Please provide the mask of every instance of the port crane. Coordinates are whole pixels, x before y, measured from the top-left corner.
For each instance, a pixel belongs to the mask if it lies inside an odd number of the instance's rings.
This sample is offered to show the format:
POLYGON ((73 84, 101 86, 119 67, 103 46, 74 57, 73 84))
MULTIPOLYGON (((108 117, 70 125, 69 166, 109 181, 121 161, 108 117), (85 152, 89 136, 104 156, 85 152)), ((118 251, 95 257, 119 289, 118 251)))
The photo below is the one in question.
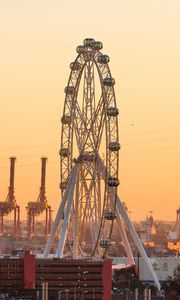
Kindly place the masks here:
POLYGON ((10 157, 10 183, 7 196, 5 201, 1 201, 0 204, 0 235, 4 235, 4 216, 6 216, 10 214, 12 212, 14 213, 13 218, 14 216, 14 226, 13 230, 14 235, 19 235, 20 233, 20 209, 19 205, 17 205, 14 193, 14 183, 15 169, 15 165, 16 157, 10 157))
POLYGON ((47 238, 51 228, 51 221, 52 223, 51 216, 52 212, 51 208, 48 204, 46 196, 45 186, 46 174, 46 168, 47 158, 42 156, 41 161, 41 182, 40 191, 37 200, 28 202, 27 210, 28 214, 28 238, 30 239, 35 236, 35 217, 41 214, 45 211, 45 237, 47 238))

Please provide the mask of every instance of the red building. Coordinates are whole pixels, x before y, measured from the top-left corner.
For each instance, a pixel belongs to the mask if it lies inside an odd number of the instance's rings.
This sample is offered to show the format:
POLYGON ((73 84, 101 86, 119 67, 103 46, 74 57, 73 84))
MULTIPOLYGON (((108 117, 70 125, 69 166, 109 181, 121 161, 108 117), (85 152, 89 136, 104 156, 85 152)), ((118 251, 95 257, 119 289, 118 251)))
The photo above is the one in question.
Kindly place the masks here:
POLYGON ((57 258, 51 259, 35 259, 35 255, 28 255, 15 259, 0 259, 0 293, 7 292, 11 294, 15 292, 18 295, 34 299, 41 299, 44 294, 44 300, 53 299, 82 299, 107 300, 111 300, 111 291, 112 265, 110 260, 100 260, 96 261, 92 260, 72 259, 61 259, 57 258), (47 289, 44 293, 43 289, 47 289))

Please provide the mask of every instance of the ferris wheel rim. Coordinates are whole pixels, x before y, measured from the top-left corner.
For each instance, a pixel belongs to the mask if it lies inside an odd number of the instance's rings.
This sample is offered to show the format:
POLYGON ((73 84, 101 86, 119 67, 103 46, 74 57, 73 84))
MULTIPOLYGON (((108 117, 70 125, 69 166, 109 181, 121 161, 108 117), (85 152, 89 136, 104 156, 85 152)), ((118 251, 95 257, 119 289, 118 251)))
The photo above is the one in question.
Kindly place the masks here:
MULTIPOLYGON (((104 79, 99 67, 97 60, 97 59, 99 55, 104 55, 99 51, 92 51, 88 49, 86 49, 86 50, 78 55, 73 63, 75 64, 80 62, 78 61, 80 60, 84 61, 83 66, 81 66, 81 69, 77 78, 76 79, 76 85, 74 88, 74 94, 75 92, 76 90, 76 96, 75 93, 73 96, 75 100, 77 99, 78 91, 79 91, 79 87, 84 69, 87 62, 85 60, 83 54, 88 55, 91 60, 95 65, 98 73, 102 92, 103 95, 104 93, 103 101, 108 99, 107 98, 107 93, 104 85, 103 82, 104 79)), ((70 146, 71 150, 70 148, 71 155, 69 155, 69 159, 68 164, 69 168, 68 172, 70 173, 72 169, 72 165, 73 143, 73 133, 75 129, 71 128, 69 131, 68 141, 69 139, 68 147, 70 146)), ((107 159, 108 156, 110 151, 108 145, 108 141, 111 139, 108 140, 107 135, 108 135, 107 130, 108 130, 106 125, 106 168, 108 164, 107 159)), ((74 70, 71 70, 68 81, 68 83, 67 87, 71 87, 71 85, 70 84, 74 75, 74 70)), ((66 93, 63 112, 63 116, 65 115, 68 97, 66 93)), ((113 99, 114 107, 117 108, 116 104, 116 100, 115 96, 114 87, 112 87, 113 95, 113 99)), ((62 143, 63 139, 64 129, 63 123, 62 122, 61 139, 61 150, 62 148, 62 143)), ((116 131, 117 143, 118 141, 118 124, 117 115, 116 117, 116 131)), ((61 184, 63 183, 62 162, 63 158, 61 156, 61 184)), ((117 155, 116 169, 116 173, 118 174, 118 170, 119 156, 117 155)), ((109 77, 111 77, 111 73, 108 64, 106 64, 107 70, 108 75, 109 73, 109 77)), ((69 107, 70 116, 72 119, 72 105, 70 109, 69 107)), ((96 246, 94 247, 96 248, 99 241, 99 238, 96 242, 96 246)), ((101 223, 102 224, 103 219, 103 215, 102 214, 101 223)), ((108 106, 108 104, 106 100, 106 109, 108 106)), ((91 252, 94 253, 95 249, 91 252)), ((107 179, 106 181, 106 186, 107 184, 107 179)), ((103 212, 104 214, 104 210, 103 208, 103 212)), ((113 221, 112 224, 113 226, 113 221)), ((112 225, 111 228, 112 230, 112 225)))

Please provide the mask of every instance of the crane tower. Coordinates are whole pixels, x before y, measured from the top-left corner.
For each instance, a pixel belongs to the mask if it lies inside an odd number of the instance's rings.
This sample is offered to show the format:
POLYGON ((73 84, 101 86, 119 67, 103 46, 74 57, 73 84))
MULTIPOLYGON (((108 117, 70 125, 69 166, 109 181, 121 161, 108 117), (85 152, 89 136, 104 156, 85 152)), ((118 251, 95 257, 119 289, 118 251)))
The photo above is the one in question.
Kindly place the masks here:
POLYGON ((27 210, 28 212, 28 238, 30 238, 34 237, 35 233, 35 216, 37 216, 41 214, 45 211, 46 216, 45 229, 45 237, 47 238, 48 235, 50 231, 51 225, 51 208, 48 204, 46 196, 45 186, 46 172, 46 165, 47 159, 46 157, 42 157, 41 160, 41 182, 40 191, 38 196, 37 201, 33 202, 28 202, 27 210))
POLYGON ((19 235, 20 225, 20 207, 17 205, 14 193, 14 183, 15 169, 15 165, 16 157, 10 157, 10 183, 8 191, 8 194, 5 201, 0 202, 0 234, 3 235, 4 233, 4 216, 9 214, 12 212, 14 212, 14 230, 13 230, 15 235, 19 235))

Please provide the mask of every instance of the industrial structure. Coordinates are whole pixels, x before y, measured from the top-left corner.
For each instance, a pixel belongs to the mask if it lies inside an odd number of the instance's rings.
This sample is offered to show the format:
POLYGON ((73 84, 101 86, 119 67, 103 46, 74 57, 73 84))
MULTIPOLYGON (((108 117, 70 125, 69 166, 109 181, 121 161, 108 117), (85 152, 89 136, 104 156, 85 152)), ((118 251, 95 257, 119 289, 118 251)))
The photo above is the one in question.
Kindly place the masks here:
POLYGON ((0 235, 4 235, 4 216, 6 216, 13 212, 13 216, 14 222, 13 221, 14 226, 13 231, 13 235, 19 235, 20 231, 20 207, 17 205, 14 193, 14 184, 15 168, 15 164, 16 158, 14 157, 10 157, 10 182, 8 192, 8 194, 5 201, 0 202, 0 235))
POLYGON ((28 238, 31 238, 35 236, 35 216, 37 216, 41 214, 45 211, 45 221, 45 237, 47 238, 50 231, 51 225, 51 212, 52 214, 51 208, 48 204, 46 196, 45 184, 46 176, 46 165, 47 159, 46 157, 42 157, 41 160, 41 182, 40 191, 37 200, 34 202, 28 202, 27 210, 28 216, 28 238))

